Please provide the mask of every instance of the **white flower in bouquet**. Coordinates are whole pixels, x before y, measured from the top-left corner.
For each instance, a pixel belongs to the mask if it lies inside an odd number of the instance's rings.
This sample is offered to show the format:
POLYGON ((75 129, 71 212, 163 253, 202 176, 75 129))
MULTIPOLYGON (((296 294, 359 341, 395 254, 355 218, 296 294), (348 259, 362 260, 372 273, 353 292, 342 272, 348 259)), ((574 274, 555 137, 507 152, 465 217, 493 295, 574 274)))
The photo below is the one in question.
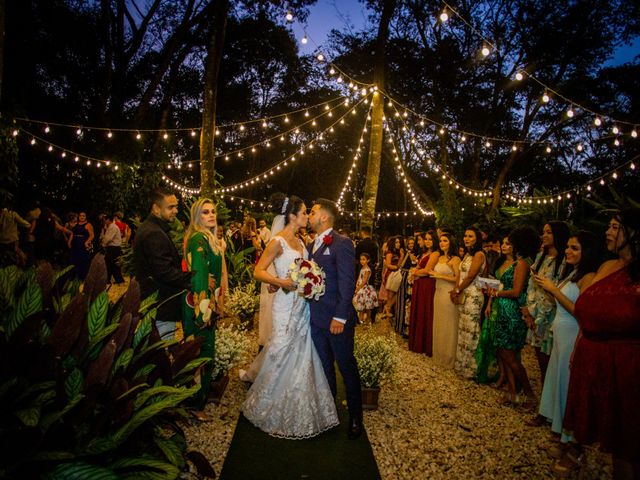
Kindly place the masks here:
POLYGON ((212 381, 225 375, 231 369, 243 363, 246 355, 250 347, 250 342, 246 335, 230 326, 223 326, 216 329, 215 342, 214 363, 212 375, 212 381))
POLYGON ((289 270, 290 277, 295 284, 297 293, 305 298, 317 300, 325 293, 325 274, 321 267, 313 260, 306 260, 302 258, 298 258, 290 265, 289 270))

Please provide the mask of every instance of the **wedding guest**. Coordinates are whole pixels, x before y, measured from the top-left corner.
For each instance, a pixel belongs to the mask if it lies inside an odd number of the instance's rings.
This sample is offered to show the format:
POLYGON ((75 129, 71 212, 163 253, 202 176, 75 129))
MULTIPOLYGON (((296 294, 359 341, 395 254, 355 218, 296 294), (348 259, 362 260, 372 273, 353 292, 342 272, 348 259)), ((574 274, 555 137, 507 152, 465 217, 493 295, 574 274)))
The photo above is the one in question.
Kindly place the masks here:
MULTIPOLYGON (((570 237, 565 252, 567 270, 571 269, 558 285, 546 277, 534 275, 534 281, 542 288, 553 296, 557 304, 555 316, 551 326, 553 333, 553 345, 541 397, 538 416, 528 423, 532 426, 539 426, 547 422, 551 423, 551 430, 560 436, 560 445, 551 448, 550 452, 553 457, 561 459, 568 450, 569 443, 573 440, 571 434, 563 430, 563 424, 570 374, 570 361, 579 329, 578 323, 574 317, 575 302, 579 295, 590 286, 599 265, 597 253, 597 237, 590 232, 582 231, 570 237)), ((579 456, 578 449, 574 447, 573 452, 574 456, 579 456)), ((568 466, 566 459, 560 466, 568 466)))
POLYGON ((161 337, 168 340, 174 339, 177 326, 181 321, 181 306, 183 299, 178 293, 191 287, 191 273, 183 272, 180 255, 170 237, 171 225, 176 219, 178 208, 178 200, 172 192, 164 188, 157 188, 151 193, 150 204, 150 214, 137 231, 133 248, 133 257, 135 276, 139 282, 141 298, 146 298, 157 291, 160 304, 156 314, 156 326, 161 337))
POLYGON ((262 251, 257 232, 256 222, 254 218, 250 216, 247 216, 240 231, 242 240, 242 245, 241 250, 247 250, 245 257, 250 264, 255 264, 262 251))
POLYGON ((371 311, 378 306, 377 294, 372 286, 369 282, 371 275, 371 270, 369 266, 370 256, 366 253, 362 253, 359 258, 361 267, 356 284, 355 292, 353 302, 358 315, 358 323, 363 324, 369 324, 371 311))
MULTIPOLYGON (((485 317, 483 322, 475 356, 478 367, 476 377, 477 382, 483 384, 491 382, 495 379, 496 373, 498 376, 496 382, 491 385, 496 388, 500 388, 507 383, 506 370, 501 359, 496 354, 495 338, 497 325, 498 307, 499 303, 489 298, 485 308, 485 317)), ((501 281, 505 273, 514 263, 513 251, 507 235, 502 239, 501 246, 501 256, 496 263, 498 267, 493 273, 493 278, 501 281)))
POLYGON ((537 234, 531 227, 524 226, 514 229, 509 236, 509 241, 512 247, 514 262, 501 276, 502 290, 489 290, 490 295, 497 304, 498 312, 496 327, 495 343, 498 355, 502 361, 507 373, 509 391, 501 400, 501 404, 514 405, 519 404, 527 410, 533 410, 536 404, 527 373, 520 359, 520 353, 525 344, 527 333, 527 326, 522 317, 521 308, 525 303, 527 294, 526 287, 529 276, 529 269, 534 255, 538 252, 540 243, 537 234), (516 398, 516 381, 521 385, 524 391, 524 398, 516 398))
POLYGON ((580 332, 574 349, 564 425, 581 444, 599 443, 602 451, 612 453, 614 478, 640 478, 640 463, 638 455, 640 451, 640 361, 640 208, 628 208, 612 216, 606 234, 607 249, 618 257, 602 264, 592 282, 591 286, 582 292, 575 303, 574 314, 580 327, 580 332))
POLYGON ((386 296, 387 300, 385 304, 384 315, 394 317, 392 310, 397 296, 397 291, 390 291, 388 281, 392 272, 400 271, 401 267, 400 262, 404 259, 405 253, 402 237, 397 236, 389 239, 387 243, 387 250, 384 259, 385 271, 385 275, 383 278, 383 282, 385 286, 386 296))
POLYGON ((465 254, 459 268, 460 272, 459 282, 451 294, 451 301, 459 307, 458 339, 454 371, 465 378, 471 379, 475 376, 477 369, 475 354, 480 333, 481 312, 484 301, 483 291, 477 286, 476 279, 485 268, 485 256, 482 250, 481 232, 474 226, 470 226, 466 230, 463 238, 465 254))
POLYGON ((80 280, 84 280, 88 272, 91 260, 91 255, 93 251, 94 230, 92 225, 88 222, 86 212, 80 211, 78 214, 78 220, 76 224, 71 230, 71 234, 68 240, 68 246, 70 249, 70 259, 75 268, 75 274, 80 280))
POLYGON ((122 244, 128 244, 130 240, 131 236, 131 229, 128 224, 124 220, 124 216, 123 212, 116 212, 113 216, 113 221, 119 229, 121 234, 122 244))
POLYGON ((456 253, 458 249, 454 236, 450 233, 443 233, 439 238, 439 257, 433 269, 427 272, 432 278, 436 279, 433 312, 433 358, 436 363, 449 368, 453 368, 455 363, 458 335, 458 310, 456 305, 451 301, 450 292, 459 283, 459 273, 460 259, 456 253))
POLYGON ((229 242, 233 247, 233 252, 239 252, 242 250, 243 244, 242 236, 240 230, 240 223, 232 221, 228 230, 227 235, 229 242))
POLYGON ((424 235, 423 243, 425 250, 421 256, 415 269, 411 271, 409 280, 413 282, 410 312, 408 347, 410 351, 432 356, 434 299, 436 280, 427 273, 434 268, 439 258, 439 253, 435 246, 436 232, 430 229, 424 235))
MULTIPOLYGON (((373 285, 374 283, 373 272, 375 272, 378 262, 379 246, 372 238, 372 231, 370 226, 362 226, 360 230, 360 241, 355 245, 356 258, 360 258, 360 254, 367 253, 369 256, 370 260, 369 264, 372 271, 369 281, 369 284, 373 285)), ((355 268, 359 268, 358 264, 355 268)))
POLYGON ((219 220, 217 223, 216 235, 218 239, 219 245, 223 252, 226 252, 227 247, 227 243, 224 237, 224 225, 219 220))
POLYGON ((10 208, 7 201, 0 212, 0 250, 1 264, 5 265, 22 263, 24 268, 26 261, 23 254, 19 248, 19 236, 18 227, 25 229, 30 229, 31 224, 10 208))
POLYGON ((203 419, 203 413, 211 383, 214 364, 216 316, 224 313, 224 296, 228 288, 228 281, 224 254, 217 236, 216 208, 212 200, 205 198, 200 198, 192 204, 190 212, 190 223, 185 233, 185 244, 184 257, 187 269, 192 274, 186 300, 183 304, 184 337, 204 337, 200 352, 200 358, 211 358, 199 376, 200 389, 193 399, 195 408, 194 414, 196 418, 203 419))
POLYGON ((120 267, 118 263, 120 257, 122 253, 122 242, 121 231, 117 226, 115 222, 115 215, 105 218, 104 228, 102 232, 100 241, 105 253, 105 262, 107 269, 107 274, 108 282, 111 282, 112 276, 115 283, 120 284, 124 283, 120 267))
POLYGON ((408 333, 412 285, 408 282, 409 276, 409 270, 417 265, 418 258, 414 254, 415 246, 415 239, 412 237, 407 237, 405 245, 405 255, 399 264, 401 275, 401 281, 395 296, 394 323, 396 331, 405 338, 408 338, 408 333))
POLYGON ((260 244, 262 250, 264 250, 269 242, 271 238, 271 234, 270 230, 267 226, 266 219, 260 219, 258 223, 259 228, 258 229, 258 237, 260 244))
POLYGON ((33 223, 30 231, 35 237, 34 247, 35 249, 35 255, 37 260, 46 261, 53 265, 54 261, 56 238, 56 232, 62 232, 68 234, 72 232, 61 225, 50 208, 45 207, 40 215, 33 223))
MULTIPOLYGON (((550 330, 550 326, 555 314, 555 302, 530 278, 527 291, 527 304, 522 309, 522 313, 530 330, 526 341, 534 347, 541 375, 541 381, 544 382, 552 344, 550 330)), ((543 251, 537 255, 532 268, 539 276, 543 276, 550 279, 557 284, 564 272, 564 252, 569 236, 569 227, 565 222, 557 221, 551 221, 544 225, 542 237, 542 243, 543 251)))
MULTIPOLYGON (((66 229, 72 232, 74 227, 77 225, 78 221, 78 214, 74 212, 71 212, 67 214, 67 221, 64 226, 66 229)), ((71 233, 69 234, 65 234, 65 243, 68 245, 70 238, 74 235, 71 233)))
POLYGON ((485 255, 486 262, 486 271, 488 275, 492 275, 495 271, 497 266, 497 262, 501 255, 501 239, 497 233, 493 232, 489 232, 486 238, 483 242, 483 251, 485 255))

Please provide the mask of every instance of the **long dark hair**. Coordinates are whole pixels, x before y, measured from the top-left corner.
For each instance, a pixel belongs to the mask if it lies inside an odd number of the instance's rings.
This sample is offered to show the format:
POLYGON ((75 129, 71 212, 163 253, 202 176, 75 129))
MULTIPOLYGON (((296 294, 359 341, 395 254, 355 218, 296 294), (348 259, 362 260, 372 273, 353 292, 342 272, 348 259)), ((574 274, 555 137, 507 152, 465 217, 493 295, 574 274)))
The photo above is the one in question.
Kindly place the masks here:
MULTIPOLYGON (((556 250, 557 254, 554 260, 554 277, 557 277, 559 269, 565 258, 565 250, 567 242, 570 237, 570 229, 566 222, 560 221, 550 221, 546 223, 550 226, 553 236, 553 243, 556 250)), ((537 271, 544 259, 548 254, 549 247, 544 247, 543 252, 538 261, 533 268, 537 271)))
POLYGON ((614 215, 614 219, 620 223, 625 235, 626 242, 621 248, 628 246, 631 254, 631 261, 628 266, 628 270, 633 282, 640 280, 640 208, 628 207, 618 212, 614 215))
POLYGON ((508 236, 510 242, 512 246, 514 260, 519 256, 522 258, 534 258, 539 249, 541 241, 536 231, 531 226, 521 226, 514 229, 508 236))
POLYGON ((431 237, 432 241, 432 246, 430 252, 430 253, 439 250, 437 243, 438 243, 438 238, 437 233, 434 229, 430 229, 425 232, 423 237, 425 242, 425 251, 428 251, 428 248, 426 246, 426 238, 428 234, 431 237))
POLYGON ((482 250, 482 238, 480 230, 474 226, 470 226, 465 229, 465 234, 467 230, 473 231, 476 237, 476 241, 474 245, 470 248, 465 247, 465 252, 472 256, 476 253, 482 250))
MULTIPOLYGON (((301 207, 305 202, 299 197, 294 195, 288 196, 290 197, 285 197, 279 204, 280 209, 278 213, 284 215, 284 224, 287 225, 290 221, 289 216, 290 214, 297 215, 300 211, 301 207)), ((273 208, 275 209, 278 203, 276 203, 273 208)))
POLYGON ((390 238, 389 238, 387 242, 387 253, 390 253, 399 255, 400 253, 400 249, 404 249, 405 248, 404 244, 404 240, 402 236, 394 236, 390 238), (398 249, 395 248, 395 243, 396 239, 399 239, 400 243, 400 248, 398 249))
MULTIPOLYGON (((456 240, 452 233, 448 232, 444 232, 439 236, 448 238, 450 245, 448 253, 448 259, 458 255, 458 248, 456 240)), ((439 244, 440 238, 438 238, 438 250, 443 257, 445 255, 444 251, 440 249, 439 244)))
POLYGON ((591 232, 583 230, 579 230, 575 235, 571 235, 570 238, 575 238, 580 245, 581 251, 581 261, 574 267, 575 275, 572 281, 577 282, 587 274, 593 272, 597 271, 600 264, 598 252, 598 239, 596 235, 591 232))

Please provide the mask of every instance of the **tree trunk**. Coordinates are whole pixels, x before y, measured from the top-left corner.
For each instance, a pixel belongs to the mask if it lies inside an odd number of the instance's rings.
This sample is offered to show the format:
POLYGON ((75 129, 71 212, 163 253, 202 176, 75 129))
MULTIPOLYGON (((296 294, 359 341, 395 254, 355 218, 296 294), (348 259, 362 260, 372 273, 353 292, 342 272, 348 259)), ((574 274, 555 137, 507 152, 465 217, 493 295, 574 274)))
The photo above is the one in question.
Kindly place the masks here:
POLYGON ((212 21, 206 61, 202 127, 200 139, 200 152, 201 196, 213 198, 215 186, 215 167, 214 163, 215 155, 214 143, 215 139, 215 124, 217 89, 218 77, 222 56, 229 6, 228 0, 219 0, 212 21))
POLYGON ((384 76, 386 45, 389 30, 389 26, 396 4, 396 0, 385 0, 380 21, 376 45, 376 57, 374 69, 374 84, 378 87, 378 91, 373 93, 371 114, 372 118, 369 150, 362 214, 361 226, 373 227, 374 221, 382 153, 383 135, 384 98, 381 92, 384 91, 384 76))

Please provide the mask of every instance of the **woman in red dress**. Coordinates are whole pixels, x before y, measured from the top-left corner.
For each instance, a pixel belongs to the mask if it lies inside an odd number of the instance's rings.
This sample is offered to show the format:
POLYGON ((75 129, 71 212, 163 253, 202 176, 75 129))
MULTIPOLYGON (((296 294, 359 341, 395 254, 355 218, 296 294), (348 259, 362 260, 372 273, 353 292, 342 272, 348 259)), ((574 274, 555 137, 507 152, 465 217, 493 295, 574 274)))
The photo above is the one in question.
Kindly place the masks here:
POLYGON ((434 248, 434 240, 437 236, 435 231, 429 229, 424 236, 425 252, 420 259, 416 269, 411 272, 409 280, 413 279, 413 283, 410 316, 408 345, 410 350, 417 353, 423 353, 432 357, 433 300, 435 291, 435 279, 429 276, 428 272, 434 268, 438 260, 439 254, 438 250, 434 248))
POLYGON ((577 441, 583 444, 599 442, 602 451, 613 453, 614 478, 640 478, 640 253, 640 208, 623 210, 612 218, 606 233, 607 249, 619 257, 603 264, 598 271, 591 286, 580 295, 575 304, 575 315, 581 330, 574 350, 564 426, 567 430, 572 430, 577 441))

